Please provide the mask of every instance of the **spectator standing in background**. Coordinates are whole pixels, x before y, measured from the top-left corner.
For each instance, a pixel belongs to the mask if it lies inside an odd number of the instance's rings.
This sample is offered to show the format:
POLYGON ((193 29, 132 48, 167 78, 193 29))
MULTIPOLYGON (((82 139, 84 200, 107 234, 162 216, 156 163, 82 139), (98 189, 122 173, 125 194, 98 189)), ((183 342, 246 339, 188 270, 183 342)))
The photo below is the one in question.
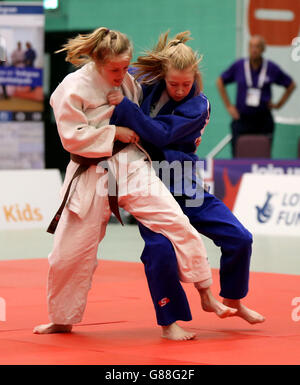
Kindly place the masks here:
MULTIPOLYGON (((6 61, 6 46, 4 38, 0 36, 0 66, 3 66, 5 61, 6 61)), ((8 97, 6 89, 6 85, 4 84, 3 84, 1 86, 2 88, 3 96, 6 100, 8 97)))
POLYGON ((24 67, 25 55, 25 53, 23 49, 22 48, 22 44, 20 41, 17 43, 17 47, 12 53, 11 58, 12 66, 17 67, 24 67))
POLYGON ((233 119, 231 123, 232 139, 232 154, 235 158, 235 150, 237 138, 241 135, 248 134, 258 134, 267 135, 272 142, 274 127, 274 122, 271 110, 281 108, 285 103, 295 88, 295 84, 291 77, 283 71, 278 65, 271 61, 264 58, 263 53, 265 49, 265 41, 261 36, 255 35, 249 40, 249 57, 240 59, 234 62, 229 68, 225 70, 217 80, 217 86, 226 109, 233 119), (271 86, 273 84, 281 85, 286 88, 280 99, 277 103, 272 103, 271 86), (233 82, 237 83, 236 104, 232 104, 226 90, 226 85, 233 82))
POLYGON ((36 58, 36 53, 33 49, 30 42, 26 42, 26 46, 27 50, 25 52, 25 66, 28 67, 34 67, 34 62, 36 58))

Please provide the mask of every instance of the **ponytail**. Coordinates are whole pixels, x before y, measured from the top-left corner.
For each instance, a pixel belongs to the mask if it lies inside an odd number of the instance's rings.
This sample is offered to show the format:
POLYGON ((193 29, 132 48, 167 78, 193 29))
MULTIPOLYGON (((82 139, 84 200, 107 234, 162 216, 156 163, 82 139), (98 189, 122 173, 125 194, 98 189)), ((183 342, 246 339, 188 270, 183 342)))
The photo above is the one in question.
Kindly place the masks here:
POLYGON ((63 45, 63 48, 55 52, 56 53, 67 51, 67 55, 65 60, 76 66, 80 66, 90 61, 105 61, 108 56, 112 56, 122 54, 126 52, 131 56, 132 54, 132 46, 127 36, 118 31, 114 31, 104 27, 101 27, 89 34, 80 34, 74 38, 69 39, 67 43, 63 45))
POLYGON ((170 66, 178 70, 182 70, 191 67, 195 70, 195 80, 197 87, 196 93, 199 93, 203 87, 201 74, 199 70, 198 65, 202 59, 197 53, 193 51, 191 47, 187 46, 185 43, 191 39, 189 30, 177 34, 173 39, 168 40, 169 30, 165 33, 161 34, 155 47, 151 51, 146 51, 144 55, 139 57, 133 65, 137 69, 135 73, 135 78, 140 80, 141 83, 146 84, 152 84, 164 78, 169 67, 170 66))

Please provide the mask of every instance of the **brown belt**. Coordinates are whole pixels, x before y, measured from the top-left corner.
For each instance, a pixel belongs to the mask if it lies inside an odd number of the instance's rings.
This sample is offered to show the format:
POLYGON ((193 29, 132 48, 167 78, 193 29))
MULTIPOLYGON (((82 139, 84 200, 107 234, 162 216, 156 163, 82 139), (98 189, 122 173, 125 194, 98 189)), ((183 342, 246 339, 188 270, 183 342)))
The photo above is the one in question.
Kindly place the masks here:
MULTIPOLYGON (((83 157, 79 155, 74 154, 70 154, 72 160, 79 165, 70 181, 61 204, 53 219, 48 227, 47 232, 54 234, 59 221, 63 210, 66 204, 70 191, 73 180, 79 176, 84 172, 92 165, 96 165, 100 162, 105 161, 110 158, 110 156, 98 158, 89 158, 83 157)), ((111 210, 123 226, 123 223, 119 212, 118 199, 118 189, 117 182, 112 171, 107 161, 105 165, 101 165, 108 173, 108 187, 110 192, 111 185, 115 187, 113 196, 108 193, 108 199, 111 210)), ((129 144, 118 141, 116 141, 113 149, 112 156, 114 155, 126 147, 129 144)))

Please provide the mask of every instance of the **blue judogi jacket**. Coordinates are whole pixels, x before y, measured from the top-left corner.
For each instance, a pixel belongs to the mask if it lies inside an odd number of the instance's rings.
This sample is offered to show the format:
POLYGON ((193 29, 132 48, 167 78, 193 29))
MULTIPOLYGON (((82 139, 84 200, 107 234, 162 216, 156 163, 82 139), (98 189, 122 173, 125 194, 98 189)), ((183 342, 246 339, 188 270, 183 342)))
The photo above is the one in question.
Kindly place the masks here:
POLYGON ((202 182, 196 174, 196 163, 199 159, 195 152, 197 148, 195 142, 201 135, 201 130, 205 127, 209 120, 210 112, 210 105, 205 95, 201 93, 195 96, 195 86, 194 84, 188 96, 181 101, 177 102, 171 99, 161 108, 156 117, 150 117, 151 107, 157 103, 166 86, 164 80, 150 86, 143 86, 143 100, 140 107, 125 97, 121 103, 117 105, 111 118, 110 123, 115 125, 128 127, 135 131, 141 138, 143 147, 148 151, 152 159, 158 161, 165 160, 170 163, 174 161, 179 161, 182 165, 182 170, 184 170, 184 162, 189 160, 192 170, 180 176, 180 181, 176 176, 172 175, 171 180, 171 185, 167 186, 171 192, 177 195, 182 191, 182 195, 191 196, 195 194, 196 185, 202 186, 202 182))

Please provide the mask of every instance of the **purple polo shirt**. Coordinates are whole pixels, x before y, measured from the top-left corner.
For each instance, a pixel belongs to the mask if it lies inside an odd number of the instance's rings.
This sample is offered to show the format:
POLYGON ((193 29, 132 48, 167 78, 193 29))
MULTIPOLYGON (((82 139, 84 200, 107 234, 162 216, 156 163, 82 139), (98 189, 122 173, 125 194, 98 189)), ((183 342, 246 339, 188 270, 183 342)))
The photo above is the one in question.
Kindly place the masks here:
MULTIPOLYGON (((287 87, 292 83, 292 78, 281 70, 280 66, 269 60, 267 60, 267 70, 265 82, 261 89, 261 96, 260 105, 256 107, 247 106, 245 103, 246 97, 247 85, 245 77, 244 64, 245 59, 240 59, 235 62, 226 70, 220 75, 225 85, 226 84, 237 82, 236 106, 239 112, 243 114, 254 114, 258 112, 263 112, 268 110, 268 102, 271 101, 271 84, 274 83, 282 86, 287 87)), ((261 65, 257 70, 253 70, 250 65, 253 88, 257 87, 259 74, 261 70, 261 65)))

